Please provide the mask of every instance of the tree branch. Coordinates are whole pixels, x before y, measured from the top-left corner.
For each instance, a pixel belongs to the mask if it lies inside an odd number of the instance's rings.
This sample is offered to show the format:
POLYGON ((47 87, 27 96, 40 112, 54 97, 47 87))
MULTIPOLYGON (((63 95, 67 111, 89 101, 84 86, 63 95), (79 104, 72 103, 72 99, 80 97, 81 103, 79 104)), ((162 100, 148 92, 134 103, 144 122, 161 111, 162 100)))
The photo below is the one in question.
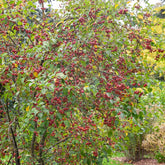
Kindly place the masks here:
MULTIPOLYGON (((20 163, 19 152, 17 143, 14 133, 11 123, 10 125, 9 123, 9 128, 10 132, 11 132, 13 145, 15 154, 15 159, 16 165, 20 165, 20 163)), ((6 112, 8 121, 10 124, 11 120, 8 107, 8 99, 7 97, 6 104, 6 112)))
POLYGON ((39 153, 39 160, 38 161, 40 165, 44 165, 45 164, 43 158, 42 159, 43 151, 44 143, 46 138, 47 128, 44 129, 46 129, 42 136, 39 146, 40 146, 39 153))
MULTIPOLYGON (((31 155, 33 159, 35 156, 34 152, 35 146, 34 148, 36 137, 36 133, 34 131, 31 144, 31 155)), ((37 128, 37 122, 35 122, 35 131, 37 128)))

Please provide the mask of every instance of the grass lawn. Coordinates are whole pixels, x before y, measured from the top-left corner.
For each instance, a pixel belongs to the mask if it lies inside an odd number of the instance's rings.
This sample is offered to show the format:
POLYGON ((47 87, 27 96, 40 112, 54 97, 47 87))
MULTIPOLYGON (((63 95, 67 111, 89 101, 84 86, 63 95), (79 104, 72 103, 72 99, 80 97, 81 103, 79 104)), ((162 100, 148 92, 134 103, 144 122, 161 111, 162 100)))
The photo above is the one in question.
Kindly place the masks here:
POLYGON ((112 158, 108 159, 110 160, 108 162, 105 158, 103 161, 103 165, 132 165, 128 163, 123 163, 116 160, 111 159, 115 157, 124 157, 124 154, 120 152, 115 152, 117 153, 113 154, 112 158))

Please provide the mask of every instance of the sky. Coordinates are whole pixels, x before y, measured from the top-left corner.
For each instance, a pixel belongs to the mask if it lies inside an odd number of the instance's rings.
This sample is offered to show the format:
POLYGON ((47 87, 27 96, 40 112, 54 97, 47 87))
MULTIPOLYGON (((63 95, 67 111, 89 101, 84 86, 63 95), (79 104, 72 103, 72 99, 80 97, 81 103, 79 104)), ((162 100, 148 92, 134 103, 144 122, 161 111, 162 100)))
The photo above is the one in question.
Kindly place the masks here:
POLYGON ((158 0, 150 0, 148 1, 152 4, 160 3, 162 1, 158 0))
POLYGON ((162 2, 159 0, 149 0, 149 3, 154 4, 162 2))
MULTIPOLYGON (((56 9, 60 8, 59 5, 60 7, 60 3, 56 0, 51 2, 54 9, 56 9)), ((149 0, 149 3, 154 5, 161 2, 161 0, 149 0)), ((144 5, 145 4, 143 0, 140 0, 140 3, 143 7, 144 5)), ((136 0, 133 0, 133 2, 136 2, 136 0)))
MULTIPOLYGON (((148 2, 151 4, 155 5, 156 4, 161 2, 161 0, 149 0, 148 2)), ((142 0, 140 0, 142 6, 145 5, 144 1, 142 0)))

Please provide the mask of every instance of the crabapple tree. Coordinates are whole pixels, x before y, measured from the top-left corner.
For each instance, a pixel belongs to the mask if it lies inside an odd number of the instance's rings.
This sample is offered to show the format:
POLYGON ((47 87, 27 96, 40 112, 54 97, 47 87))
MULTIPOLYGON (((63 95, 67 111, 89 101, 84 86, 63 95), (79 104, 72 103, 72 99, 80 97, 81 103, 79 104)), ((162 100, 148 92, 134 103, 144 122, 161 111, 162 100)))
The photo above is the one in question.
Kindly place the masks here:
POLYGON ((151 16, 136 3, 130 11, 129 3, 123 0, 114 2, 98 0, 85 0, 73 1, 67 0, 63 1, 64 7, 58 11, 52 9, 49 13, 45 12, 44 1, 40 0, 41 12, 37 14, 36 0, 26 1, 14 0, 10 0, 1 2, 0 13, 0 81, 4 93, 0 94, 0 112, 3 117, 0 121, 0 137, 1 141, 0 146, 1 163, 3 163, 3 158, 8 156, 8 163, 13 162, 17 165, 24 164, 33 164, 37 163, 41 165, 53 163, 62 164, 101 164, 104 157, 110 156, 115 145, 115 138, 112 134, 117 128, 120 123, 121 118, 125 118, 132 117, 136 120, 142 113, 138 114, 136 110, 136 101, 145 93, 137 91, 135 86, 147 88, 146 80, 147 82, 148 69, 142 64, 141 50, 145 49, 152 50, 151 40, 149 37, 150 22, 147 17, 151 16), (145 21, 141 21, 137 16, 138 12, 145 17, 145 21))

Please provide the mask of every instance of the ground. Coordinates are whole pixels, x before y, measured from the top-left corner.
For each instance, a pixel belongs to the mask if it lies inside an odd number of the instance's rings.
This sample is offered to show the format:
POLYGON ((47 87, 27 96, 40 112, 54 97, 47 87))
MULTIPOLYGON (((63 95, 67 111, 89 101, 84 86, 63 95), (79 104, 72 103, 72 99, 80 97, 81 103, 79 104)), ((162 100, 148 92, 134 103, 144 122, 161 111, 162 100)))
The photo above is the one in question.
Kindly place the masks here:
POLYGON ((158 163, 157 160, 153 159, 143 159, 139 161, 135 162, 130 163, 132 162, 127 162, 125 157, 116 157, 112 159, 116 160, 120 162, 124 162, 129 163, 135 165, 165 165, 165 163, 158 163))

